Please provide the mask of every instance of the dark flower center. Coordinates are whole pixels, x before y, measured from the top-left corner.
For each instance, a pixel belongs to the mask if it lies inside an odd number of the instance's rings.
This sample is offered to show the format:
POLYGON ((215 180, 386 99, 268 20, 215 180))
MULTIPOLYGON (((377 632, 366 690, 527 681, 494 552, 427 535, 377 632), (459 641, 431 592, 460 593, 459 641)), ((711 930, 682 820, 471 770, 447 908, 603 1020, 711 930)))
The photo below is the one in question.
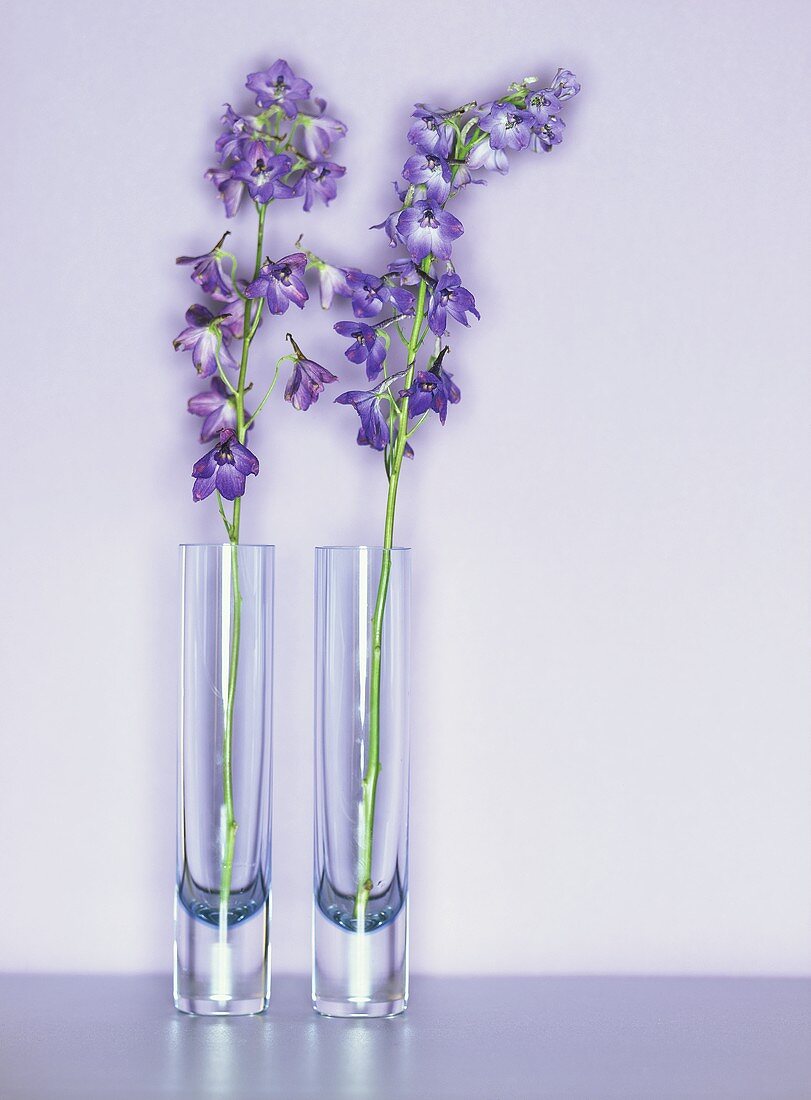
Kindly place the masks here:
POLYGON ((288 86, 286 84, 283 76, 279 76, 276 81, 274 86, 277 94, 281 94, 286 91, 288 86))
POLYGON ((274 277, 278 280, 284 282, 288 281, 292 273, 292 268, 288 265, 287 265, 277 267, 274 273, 274 277))
POLYGON ((234 457, 228 442, 223 442, 217 449, 216 461, 221 465, 226 464, 234 464, 234 457))
POLYGON ((435 214, 432 208, 428 207, 424 211, 420 220, 420 225, 423 227, 429 227, 433 229, 438 228, 438 222, 435 216, 435 214))
POLYGON ((418 388, 423 392, 427 393, 431 393, 437 389, 437 383, 432 381, 426 380, 421 380, 418 384, 418 388))
POLYGON ((437 171, 439 168, 439 162, 437 158, 432 155, 427 155, 426 160, 428 169, 433 172, 437 171))

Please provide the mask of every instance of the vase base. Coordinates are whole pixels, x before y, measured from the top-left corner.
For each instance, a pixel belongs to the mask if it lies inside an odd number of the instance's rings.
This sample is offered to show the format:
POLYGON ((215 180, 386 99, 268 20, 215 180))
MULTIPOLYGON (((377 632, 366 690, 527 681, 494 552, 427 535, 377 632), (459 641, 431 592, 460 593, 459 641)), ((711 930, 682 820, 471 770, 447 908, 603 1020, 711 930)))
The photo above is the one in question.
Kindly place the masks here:
POLYGON ((205 998, 176 997, 174 1003, 177 1010, 185 1014, 196 1016, 247 1016, 261 1014, 267 1010, 269 1002, 266 998, 226 1001, 214 1000, 205 998))
POLYGON ((209 1016, 236 1016, 257 1014, 267 1009, 270 993, 270 947, 269 940, 270 900, 268 896, 261 910, 252 917, 227 928, 221 933, 219 929, 190 915, 183 905, 177 900, 175 911, 175 943, 174 996, 175 1008, 184 1013, 209 1016))
POLYGON ((396 918, 368 933, 351 932, 327 915, 316 905, 314 910, 313 963, 313 979, 312 996, 314 1009, 321 1015, 344 1018, 358 1017, 377 1018, 398 1015, 405 1011, 408 995, 407 902, 401 908, 396 918))
POLYGON ((389 1018, 400 1015, 406 1010, 407 1004, 406 1000, 402 998, 390 1001, 372 1002, 359 1002, 326 1000, 317 996, 313 1001, 313 1008, 319 1015, 335 1018, 389 1018))

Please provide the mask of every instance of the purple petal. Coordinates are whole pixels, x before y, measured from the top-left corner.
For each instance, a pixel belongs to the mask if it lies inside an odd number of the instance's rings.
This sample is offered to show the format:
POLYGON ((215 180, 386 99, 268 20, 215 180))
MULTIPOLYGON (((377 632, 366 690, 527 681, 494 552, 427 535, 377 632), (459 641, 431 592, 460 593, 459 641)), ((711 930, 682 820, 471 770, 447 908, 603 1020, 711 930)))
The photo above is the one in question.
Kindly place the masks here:
POLYGON ((370 326, 365 325, 350 321, 342 321, 334 324, 333 328, 335 332, 342 336, 347 337, 355 338, 356 332, 365 332, 365 330, 373 331, 370 326))
POLYGON ((288 284, 284 286, 284 291, 289 299, 299 308, 303 308, 305 303, 310 298, 305 286, 301 279, 295 275, 292 275, 288 284))
POLYGON ((216 487, 217 471, 215 467, 215 471, 209 476, 205 478, 197 478, 194 483, 192 495, 194 501, 201 501, 210 495, 216 487))
POLYGON ((217 409, 213 411, 205 418, 201 427, 200 442, 206 442, 216 439, 222 430, 228 428, 235 429, 237 420, 235 408, 233 402, 226 402, 217 409))
POLYGON ((300 276, 303 276, 307 263, 307 259, 306 254, 299 252, 284 257, 278 260, 274 266, 284 266, 289 267, 300 276))
POLYGON ((215 447, 202 456, 194 465, 192 469, 192 476, 199 478, 206 478, 212 475, 216 470, 217 465, 216 458, 216 454, 217 448, 215 447))
POLYGON ((249 450, 245 446, 234 440, 231 442, 230 447, 234 460, 234 467, 243 474, 252 474, 257 475, 259 472, 259 459, 249 450))
POLYGON ((232 500, 244 494, 246 481, 245 474, 239 471, 236 466, 226 462, 219 466, 216 475, 216 487, 225 499, 232 500))
POLYGON ((330 308, 335 294, 345 297, 351 297, 352 292, 347 282, 346 273, 343 269, 327 264, 318 266, 319 289, 322 308, 326 309, 330 308))
MULTIPOLYGON (((213 412, 219 410, 227 400, 214 386, 193 396, 188 401, 188 411, 194 415, 201 416, 207 416, 213 412)), ((218 382, 222 385, 221 379, 217 378, 213 380, 218 382)))

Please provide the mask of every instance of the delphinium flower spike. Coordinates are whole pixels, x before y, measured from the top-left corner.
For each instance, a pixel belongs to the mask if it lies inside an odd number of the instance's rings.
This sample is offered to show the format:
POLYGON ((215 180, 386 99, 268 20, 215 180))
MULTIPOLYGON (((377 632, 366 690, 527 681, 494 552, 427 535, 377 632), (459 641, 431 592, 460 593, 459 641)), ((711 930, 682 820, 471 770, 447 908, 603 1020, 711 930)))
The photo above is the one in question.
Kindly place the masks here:
MULTIPOLYGON (((343 354, 364 370, 373 388, 348 390, 334 400, 354 408, 360 419, 357 444, 381 453, 388 484, 383 535, 383 560, 372 626, 373 636, 380 639, 387 597, 397 493, 403 458, 412 456, 411 438, 433 416, 445 425, 450 406, 460 402, 461 390, 445 366, 453 325, 470 326, 470 318, 480 319, 474 296, 451 259, 466 227, 449 207, 469 185, 486 183, 483 173, 507 174, 511 156, 526 150, 546 154, 563 140, 564 124, 561 113, 567 102, 581 90, 570 70, 560 69, 546 86, 530 77, 511 85, 501 97, 485 103, 470 102, 451 110, 417 103, 406 137, 412 147, 401 172, 404 185, 395 184, 398 206, 373 228, 384 230, 389 245, 406 253, 388 264, 382 275, 336 266, 307 254, 322 276, 322 304, 329 305, 336 294, 350 299, 354 319, 337 322, 335 332, 350 343, 343 354), (388 328, 401 338, 405 363, 393 366, 388 328)), ((363 926, 371 885, 375 795, 380 762, 380 647, 372 649, 369 730, 363 797, 354 914, 359 929, 363 926)))
MULTIPOLYGON (((228 231, 203 255, 179 257, 177 263, 191 266, 193 282, 215 302, 216 313, 207 305, 195 303, 186 311, 186 326, 173 342, 176 350, 191 351, 193 364, 201 378, 213 378, 212 389, 189 400, 189 412, 206 417, 203 435, 210 440, 213 423, 233 430, 239 446, 269 395, 252 416, 245 409, 245 394, 252 384, 248 378, 251 348, 264 311, 271 316, 285 313, 291 304, 303 309, 309 297, 304 281, 307 256, 293 252, 275 261, 263 253, 268 210, 275 201, 298 199, 308 211, 315 201, 331 202, 345 169, 330 158, 331 146, 347 132, 343 123, 326 114, 326 101, 311 98, 312 83, 296 74, 282 58, 264 70, 250 74, 245 85, 256 96, 257 113, 239 113, 228 103, 221 118, 222 130, 214 144, 219 164, 205 172, 222 199, 227 217, 233 217, 246 200, 255 207, 257 218, 255 261, 250 278, 238 279, 236 258, 227 245, 228 231)), ((324 386, 336 377, 316 364, 300 368, 301 382, 288 396, 289 403, 301 412, 313 405, 324 386)), ((236 488, 234 514, 225 525, 231 542, 240 540, 240 498, 245 490, 245 479, 230 479, 229 488, 236 488)), ((210 495, 195 489, 194 500, 210 495)))

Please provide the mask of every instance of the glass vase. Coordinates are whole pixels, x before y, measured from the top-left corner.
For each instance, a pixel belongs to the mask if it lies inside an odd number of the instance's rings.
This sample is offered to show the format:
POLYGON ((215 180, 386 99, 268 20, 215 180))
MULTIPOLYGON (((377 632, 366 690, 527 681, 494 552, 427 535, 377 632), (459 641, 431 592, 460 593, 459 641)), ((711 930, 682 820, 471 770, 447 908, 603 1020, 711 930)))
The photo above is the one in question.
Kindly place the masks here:
POLYGON ((408 712, 410 616, 410 549, 371 547, 323 547, 316 550, 315 591, 315 829, 313 943, 313 1004, 323 1015, 375 1017, 395 1015, 405 1010, 408 994, 408 875, 409 745, 408 712))
POLYGON ((271 756, 273 625, 273 546, 227 545, 181 545, 182 626, 178 801, 177 878, 175 905, 174 994, 177 1009, 201 1015, 247 1015, 265 1010, 270 994, 271 845, 271 756))

